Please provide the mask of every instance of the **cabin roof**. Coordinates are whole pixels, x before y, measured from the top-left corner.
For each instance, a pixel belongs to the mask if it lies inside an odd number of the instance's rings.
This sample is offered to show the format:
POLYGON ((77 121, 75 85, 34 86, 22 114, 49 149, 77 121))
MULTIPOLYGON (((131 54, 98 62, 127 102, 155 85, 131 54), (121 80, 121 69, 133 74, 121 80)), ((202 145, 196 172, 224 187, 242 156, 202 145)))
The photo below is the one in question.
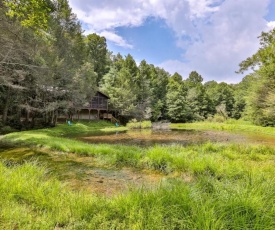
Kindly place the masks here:
POLYGON ((102 92, 101 91, 97 91, 98 94, 100 94, 108 99, 110 99, 110 97, 102 92))

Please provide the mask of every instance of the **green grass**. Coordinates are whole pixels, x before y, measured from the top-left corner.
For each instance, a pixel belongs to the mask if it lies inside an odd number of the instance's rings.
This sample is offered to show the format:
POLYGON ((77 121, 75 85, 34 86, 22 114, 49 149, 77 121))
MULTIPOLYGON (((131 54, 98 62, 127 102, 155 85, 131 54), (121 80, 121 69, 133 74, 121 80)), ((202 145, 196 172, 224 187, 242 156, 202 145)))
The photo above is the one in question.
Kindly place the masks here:
POLYGON ((275 136, 275 128, 273 127, 265 127, 253 125, 248 122, 238 121, 230 119, 224 123, 212 122, 206 122, 186 123, 170 124, 171 128, 176 129, 185 129, 206 130, 214 130, 229 131, 246 132, 262 134, 275 136))
MULTIPOLYGON (((11 149, 13 145, 30 146, 34 149, 46 148, 49 153, 53 152, 63 154, 71 153, 92 156, 103 166, 130 167, 153 170, 167 175, 163 181, 155 188, 130 189, 112 197, 99 196, 82 191, 72 191, 64 184, 57 180, 55 175, 49 171, 46 165, 31 161, 26 159, 17 163, 2 159, 0 165, 0 228, 5 229, 170 229, 275 229, 275 149, 267 146, 253 146, 234 144, 221 144, 207 143, 199 145, 182 146, 178 145, 168 146, 162 146, 158 145, 145 148, 134 146, 99 144, 88 144, 68 138, 69 134, 79 135, 83 132, 88 133, 108 128, 113 129, 110 123, 101 124, 76 124, 71 127, 63 125, 56 128, 8 134, 1 138, 1 142, 11 149)), ((210 124, 206 123, 176 125, 181 128, 196 127, 202 129, 209 129, 210 124)), ((271 129, 262 127, 262 133, 272 133, 271 129)), ((221 124, 229 129, 233 124, 221 124)), ((259 128, 251 125, 251 131, 259 128)), ((211 123, 215 129, 219 125, 211 123)))
POLYGON ((48 175, 45 168, 34 163, 26 163, 22 165, 7 166, 1 162, 0 167, 0 221, 0 228, 5 229, 52 229, 56 228, 67 229, 274 229, 275 225, 274 215, 275 189, 274 180, 264 176, 263 174, 255 175, 247 173, 245 177, 232 180, 228 179, 219 180, 208 175, 201 175, 191 182, 185 184, 179 179, 171 179, 163 182, 158 188, 151 190, 144 189, 128 191, 128 192, 112 198, 108 198, 92 195, 82 192, 73 192, 54 178, 48 175))

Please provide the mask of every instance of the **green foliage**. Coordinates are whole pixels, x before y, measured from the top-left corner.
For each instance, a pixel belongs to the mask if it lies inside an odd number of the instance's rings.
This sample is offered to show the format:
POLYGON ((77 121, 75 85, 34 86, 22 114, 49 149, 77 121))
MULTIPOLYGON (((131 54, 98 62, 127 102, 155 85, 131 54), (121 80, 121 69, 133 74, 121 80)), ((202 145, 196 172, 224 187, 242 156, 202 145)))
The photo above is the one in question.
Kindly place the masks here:
POLYGON ((131 78, 130 73, 127 68, 121 68, 119 72, 115 67, 111 67, 111 68, 108 74, 107 74, 103 77, 100 89, 104 92, 107 93, 110 97, 110 108, 119 111, 121 115, 127 115, 132 114, 135 108, 135 104, 136 98, 132 91, 132 85, 133 83, 131 78))
POLYGON ((218 114, 216 114, 212 117, 213 116, 209 116, 207 119, 207 122, 215 122, 222 123, 226 121, 226 117, 223 116, 218 114))
POLYGON ((126 125, 127 128, 132 129, 147 129, 152 127, 152 125, 151 121, 138 121, 135 119, 133 119, 129 121, 126 125))
POLYGON ((170 119, 177 122, 180 121, 187 121, 191 113, 191 110, 188 105, 186 101, 186 92, 184 87, 183 82, 180 82, 176 81, 172 78, 170 78, 169 81, 167 88, 166 100, 167 110, 167 114, 170 119))
POLYGON ((4 127, 0 127, 0 134, 6 134, 17 131, 17 130, 9 126, 2 126, 4 127))
POLYGON ((97 74, 97 83, 98 85, 102 78, 108 71, 108 66, 107 51, 107 46, 105 37, 102 37, 94 33, 87 36, 86 41, 88 57, 94 67, 94 70, 97 74))
POLYGON ((275 37, 275 28, 267 33, 263 32, 260 37, 260 43, 261 47, 252 57, 248 58, 240 64, 240 72, 244 71, 251 67, 259 66, 258 70, 254 71, 255 80, 252 87, 253 87, 247 100, 248 102, 248 106, 246 111, 251 120, 256 124, 264 126, 275 126, 274 119, 274 107, 275 83, 274 79, 275 71, 274 73, 275 61, 274 51, 275 37))
POLYGON ((152 126, 152 125, 151 121, 142 121, 141 123, 141 127, 142 129, 151 128, 152 126))
POLYGON ((49 13, 53 10, 53 6, 50 0, 19 0, 21 1, 13 0, 4 0, 3 2, 8 9, 7 13, 6 13, 9 17, 19 19, 21 24, 26 27, 32 27, 36 29, 47 29, 48 27, 48 21, 50 20, 49 13))
POLYGON ((195 87, 199 85, 203 85, 202 84, 203 79, 201 75, 199 75, 196 71, 192 71, 189 75, 190 76, 186 79, 186 83, 190 88, 195 87))

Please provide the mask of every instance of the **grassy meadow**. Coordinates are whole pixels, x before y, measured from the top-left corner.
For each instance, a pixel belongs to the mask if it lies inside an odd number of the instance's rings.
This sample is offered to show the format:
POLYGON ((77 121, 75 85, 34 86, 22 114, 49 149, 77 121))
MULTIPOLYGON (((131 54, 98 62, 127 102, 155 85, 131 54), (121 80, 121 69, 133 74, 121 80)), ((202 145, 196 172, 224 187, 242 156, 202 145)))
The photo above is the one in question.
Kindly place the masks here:
MULTIPOLYGON (((147 147, 103 144, 88 144, 72 138, 73 136, 119 130, 125 130, 124 126, 117 128, 106 122, 97 123, 79 123, 72 126, 60 125, 55 128, 12 133, 1 137, 0 142, 1 159, 0 168, 0 229, 7 229, 275 229, 275 148, 259 145, 207 143, 187 146, 175 145, 166 146, 158 145, 147 147), (163 175, 163 180, 155 187, 146 187, 132 188, 109 197, 97 194, 89 193, 84 190, 72 190, 65 182, 58 179, 57 175, 51 172, 46 164, 36 161, 35 152, 43 149, 50 154, 72 154, 83 157, 93 157, 101 167, 114 167, 119 169, 129 167, 163 175), (22 148, 32 151, 32 157, 22 161, 17 158, 22 148), (10 149, 12 153, 5 157, 10 149)), ((275 134, 274 128, 266 128, 243 124, 193 123, 195 124, 172 124, 172 128, 187 129, 217 129, 239 131, 258 132, 262 134, 271 135, 275 134)))

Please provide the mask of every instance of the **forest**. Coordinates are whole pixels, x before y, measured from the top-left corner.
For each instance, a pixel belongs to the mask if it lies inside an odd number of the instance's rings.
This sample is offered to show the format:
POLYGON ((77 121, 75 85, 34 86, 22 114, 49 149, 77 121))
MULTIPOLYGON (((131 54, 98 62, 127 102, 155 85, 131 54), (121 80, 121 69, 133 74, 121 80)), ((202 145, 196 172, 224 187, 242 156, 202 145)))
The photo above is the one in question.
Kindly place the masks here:
POLYGON ((84 103, 88 100, 99 90, 110 96, 110 109, 116 112, 119 118, 123 120, 129 120, 133 118, 152 121, 167 120, 174 122, 215 121, 224 121, 229 118, 246 120, 262 126, 275 126, 275 29, 268 32, 263 32, 259 37, 260 48, 254 55, 241 62, 236 71, 240 73, 250 69, 252 73, 244 77, 240 83, 234 84, 212 81, 204 82, 203 77, 195 70, 187 76, 182 76, 178 73, 170 74, 165 70, 148 63, 143 59, 138 66, 131 54, 124 56, 120 54, 114 54, 108 49, 105 37, 94 34, 85 35, 80 23, 76 16, 72 11, 67 0, 19 1, 10 1, 0 0, 0 129, 5 130, 9 129, 22 130, 37 127, 54 126, 58 114, 74 113, 75 107, 84 103), (32 123, 27 119, 31 113, 32 123))

